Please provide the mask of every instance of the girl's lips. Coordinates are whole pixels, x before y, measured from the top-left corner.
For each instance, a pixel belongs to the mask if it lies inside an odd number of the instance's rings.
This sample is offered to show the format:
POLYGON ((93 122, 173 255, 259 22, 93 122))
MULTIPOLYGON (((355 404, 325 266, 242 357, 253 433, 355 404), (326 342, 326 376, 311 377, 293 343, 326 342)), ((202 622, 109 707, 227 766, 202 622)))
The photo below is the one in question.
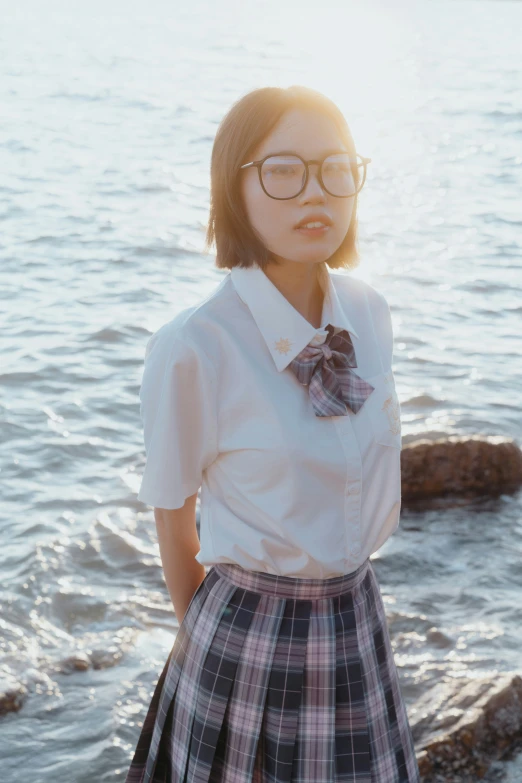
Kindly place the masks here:
POLYGON ((326 225, 319 228, 306 228, 302 227, 294 229, 300 233, 301 233, 310 237, 318 237, 322 236, 329 230, 329 226, 326 225))

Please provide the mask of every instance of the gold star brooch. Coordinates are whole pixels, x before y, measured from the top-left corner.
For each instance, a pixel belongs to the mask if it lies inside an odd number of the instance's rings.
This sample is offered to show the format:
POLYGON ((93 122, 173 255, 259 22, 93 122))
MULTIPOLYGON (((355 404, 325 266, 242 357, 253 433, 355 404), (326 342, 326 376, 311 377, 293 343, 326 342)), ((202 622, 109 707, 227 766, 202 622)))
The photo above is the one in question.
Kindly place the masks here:
POLYGON ((291 341, 287 338, 280 338, 275 344, 276 350, 281 353, 285 354, 289 352, 291 347, 291 341))

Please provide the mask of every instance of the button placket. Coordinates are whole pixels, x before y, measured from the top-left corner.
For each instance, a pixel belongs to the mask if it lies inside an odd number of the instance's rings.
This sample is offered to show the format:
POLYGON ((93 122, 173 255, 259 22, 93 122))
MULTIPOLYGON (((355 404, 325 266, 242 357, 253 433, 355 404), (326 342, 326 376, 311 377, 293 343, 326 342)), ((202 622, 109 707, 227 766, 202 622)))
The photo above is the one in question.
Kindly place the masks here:
POLYGON ((345 556, 348 568, 351 561, 359 555, 362 550, 361 539, 360 516, 362 469, 362 464, 360 450, 355 435, 350 414, 342 417, 335 418, 334 422, 346 457, 346 479, 344 493, 344 500, 345 550, 345 556))
POLYGON ((355 519, 353 526, 353 530, 351 550, 351 554, 356 557, 360 554, 362 546, 361 538, 360 515, 360 495, 354 495, 350 494, 350 497, 354 499, 351 507, 351 511, 355 519))

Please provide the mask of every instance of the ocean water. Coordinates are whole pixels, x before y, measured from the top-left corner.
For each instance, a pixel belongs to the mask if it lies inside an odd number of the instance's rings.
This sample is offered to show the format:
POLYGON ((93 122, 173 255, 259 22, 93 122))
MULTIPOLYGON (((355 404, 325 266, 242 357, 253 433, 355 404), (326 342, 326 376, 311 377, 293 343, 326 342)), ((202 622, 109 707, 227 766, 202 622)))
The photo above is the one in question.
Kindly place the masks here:
MULTIPOLYGON (((392 306, 395 335, 395 368, 405 441, 448 434, 501 435, 522 443, 522 271, 522 63, 520 57, 521 3, 504 1, 361 3, 204 2, 37 2, 0 0, 0 290, 2 338, 0 352, 0 467, 1 497, 0 672, 28 688, 23 709, 0 718, 0 754, 4 781, 84 783, 123 782, 154 685, 176 635, 176 621, 164 583, 152 511, 136 501, 144 457, 138 398, 145 344, 152 331, 209 292, 224 275, 202 251, 208 208, 209 162, 216 126, 233 101, 255 86, 303 83, 320 89, 336 101, 349 121, 359 152, 372 158, 359 207, 361 265, 352 272, 380 288, 392 306), (71 655, 87 662, 85 672, 66 665, 71 655)), ((416 513, 404 510, 398 532, 374 555, 409 713, 415 721, 419 699, 442 682, 497 671, 520 671, 522 642, 522 497, 520 492, 457 509, 416 513)))

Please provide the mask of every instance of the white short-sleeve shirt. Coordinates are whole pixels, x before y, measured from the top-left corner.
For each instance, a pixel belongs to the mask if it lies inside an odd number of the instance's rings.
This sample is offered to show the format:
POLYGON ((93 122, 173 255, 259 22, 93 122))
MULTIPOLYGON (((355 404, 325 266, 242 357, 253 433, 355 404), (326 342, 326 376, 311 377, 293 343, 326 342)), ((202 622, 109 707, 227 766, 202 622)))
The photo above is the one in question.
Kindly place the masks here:
POLYGON ((387 540, 399 524, 401 501, 401 420, 392 367, 393 339, 390 309, 384 295, 367 282, 327 267, 327 288, 319 330, 309 323, 289 302, 258 266, 246 268, 234 267, 202 302, 183 310, 151 336, 147 344, 140 395, 146 462, 138 500, 152 506, 176 510, 201 487, 200 550, 196 559, 207 567, 217 562, 232 562, 253 570, 298 577, 328 578, 352 572, 387 540), (357 413, 327 417, 316 416, 306 386, 301 385, 287 364, 311 341, 324 342, 327 323, 349 330, 357 359, 356 373, 376 387, 357 413))

